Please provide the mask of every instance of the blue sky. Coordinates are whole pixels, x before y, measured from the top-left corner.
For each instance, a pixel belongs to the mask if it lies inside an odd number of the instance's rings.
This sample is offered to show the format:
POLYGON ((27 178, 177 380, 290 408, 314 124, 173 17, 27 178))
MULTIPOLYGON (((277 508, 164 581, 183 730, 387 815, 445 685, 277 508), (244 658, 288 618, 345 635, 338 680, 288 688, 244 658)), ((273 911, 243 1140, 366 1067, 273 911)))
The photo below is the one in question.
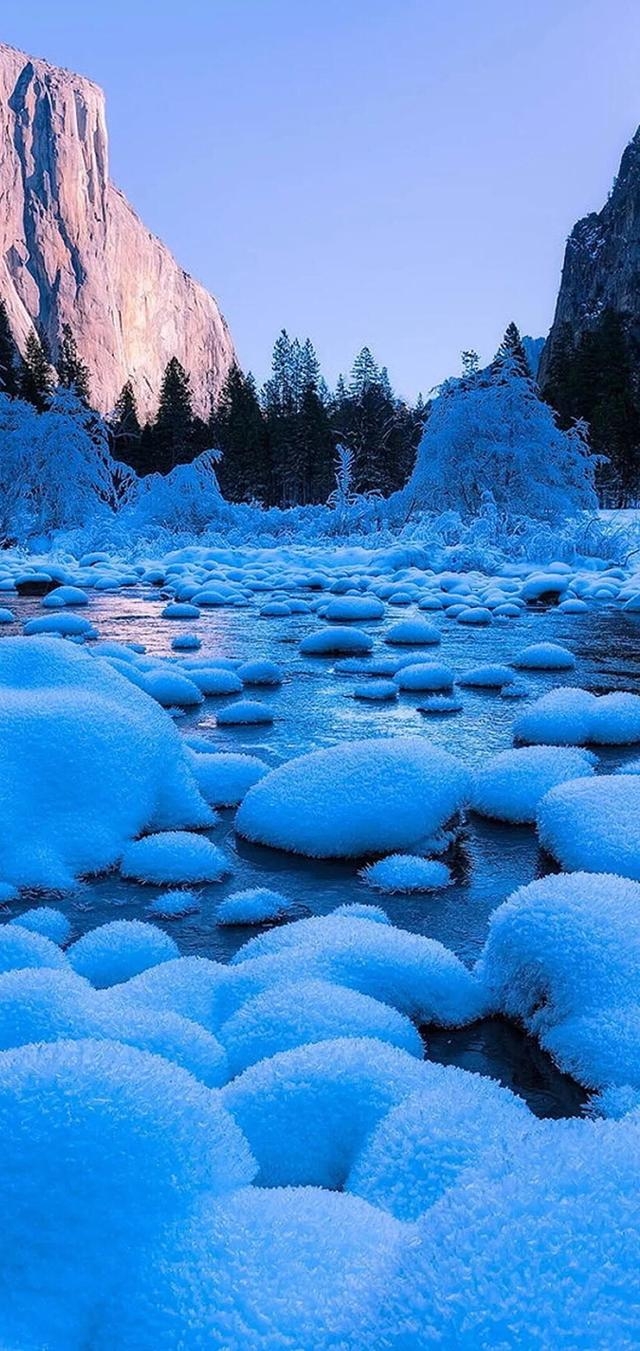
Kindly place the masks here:
POLYGON ((454 0, 177 0, 138 3, 134 0, 30 0, 29 6, 2 15, 0 39, 92 77, 107 90, 112 176, 152 229, 170 245, 182 264, 216 294, 229 321, 241 362, 264 379, 274 338, 281 327, 314 341, 330 381, 366 342, 387 365, 397 389, 411 397, 458 369, 460 349, 473 347, 489 358, 510 318, 534 336, 546 332, 551 322, 566 236, 577 217, 603 205, 624 146, 640 121, 640 5, 637 0, 454 0))

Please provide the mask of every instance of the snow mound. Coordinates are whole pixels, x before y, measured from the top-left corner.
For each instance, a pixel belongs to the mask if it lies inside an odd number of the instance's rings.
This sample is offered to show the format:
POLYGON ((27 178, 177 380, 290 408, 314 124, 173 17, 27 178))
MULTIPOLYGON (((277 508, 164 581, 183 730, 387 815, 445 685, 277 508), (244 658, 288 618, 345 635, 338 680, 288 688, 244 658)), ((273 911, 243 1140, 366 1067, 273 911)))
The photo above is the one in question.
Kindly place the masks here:
POLYGON ((245 700, 238 700, 222 709, 216 714, 216 724, 225 726, 240 725, 272 724, 274 720, 274 713, 269 706, 257 701, 245 700))
POLYGON ((257 924, 282 918, 290 911, 294 909, 293 903, 281 893, 267 888, 257 887, 234 892, 225 898, 219 905, 216 916, 217 923, 225 925, 244 924, 257 924))
POLYGON ((406 1255, 405 1279, 394 1283, 392 1297, 396 1316, 397 1344, 415 1351, 426 1351, 435 1344, 460 1351, 475 1351, 479 1348, 576 1348, 585 1351, 600 1351, 635 1346, 640 1328, 640 1312, 635 1275, 639 1232, 637 1196, 640 1179, 640 1122, 637 1118, 622 1122, 557 1122, 531 1133, 525 1148, 491 1152, 475 1169, 464 1171, 455 1187, 419 1221, 420 1244, 406 1255))
POLYGON ((226 1053, 218 1040, 196 1023, 173 1012, 141 1008, 120 998, 120 987, 112 991, 96 991, 87 981, 70 970, 39 969, 16 971, 0 976, 0 1048, 4 1050, 30 1043, 86 1039, 115 1040, 164 1057, 188 1070, 209 1087, 220 1087, 229 1077, 226 1053))
POLYGON ((435 626, 420 618, 400 620, 390 628, 385 635, 385 642, 392 645, 435 645, 440 643, 441 637, 439 630, 435 626))
POLYGON ((341 623, 374 621, 383 618, 385 611, 384 603, 374 596, 361 596, 350 595, 332 599, 323 611, 323 617, 328 621, 341 623))
POLYGON ((484 989, 478 979, 451 951, 432 939, 372 920, 337 914, 303 919, 251 938, 232 958, 232 983, 224 993, 229 1007, 238 1007, 244 1000, 271 984, 296 977, 322 978, 372 996, 406 1014, 417 1023, 459 1026, 481 1016, 486 1004, 484 989))
POLYGON ((0 1054, 0 1129, 4 1143, 0 1163, 0 1203, 4 1217, 0 1285, 0 1331, 4 1345, 68 1347, 94 1344, 106 1309, 117 1300, 123 1279, 131 1278, 134 1287, 145 1267, 147 1255, 166 1226, 184 1224, 198 1196, 221 1194, 251 1181, 254 1169, 248 1146, 216 1095, 180 1068, 158 1057, 115 1042, 92 1040, 23 1047, 0 1054))
POLYGON ((0 973, 27 968, 47 968, 58 969, 67 967, 67 961, 57 944, 49 938, 27 927, 23 928, 18 921, 0 926, 0 973))
POLYGON ((247 793, 236 818, 237 833, 251 841, 315 857, 355 857, 416 846, 435 832, 464 805, 468 789, 468 775, 453 757, 415 736, 346 742, 293 759, 271 771, 247 793))
POLYGON ((514 823, 535 823, 538 804, 550 789, 569 780, 588 777, 594 774, 594 756, 588 752, 561 747, 537 745, 504 751, 489 758, 474 774, 470 805, 474 811, 491 818, 514 823))
POLYGON ((85 934, 68 949, 67 958, 74 971, 88 980, 98 989, 120 983, 150 967, 179 956, 179 951, 174 941, 165 933, 151 924, 136 920, 117 920, 97 927, 85 934))
POLYGON ((230 807, 238 805, 251 787, 267 774, 268 766, 256 756, 240 753, 217 753, 195 752, 188 758, 192 772, 204 799, 213 807, 230 807))
POLYGON ((42 607, 55 609, 67 606, 86 606, 89 602, 89 597, 85 591, 72 585, 61 585, 42 597, 42 607))
POLYGON ((179 918, 200 912, 200 900, 198 894, 190 890, 178 889, 163 892, 151 901, 147 908, 149 914, 158 918, 168 919, 179 918))
POLYGON ((235 671, 211 665, 211 667, 188 668, 188 678, 200 691, 202 695, 208 697, 221 696, 240 693, 243 688, 242 682, 235 671))
POLYGON ((260 617, 272 618, 289 617, 293 612, 291 607, 287 602, 277 601, 268 602, 260 609, 260 617))
POLYGON ((593 744, 612 745, 634 744, 640 741, 640 696, 628 692, 620 691, 598 697, 594 707, 589 739, 593 744))
POLYGON ((453 688, 454 674, 452 670, 442 663, 430 662, 422 662, 404 667, 398 671, 395 677, 395 682, 401 691, 449 691, 453 688))
POLYGON ((636 775, 618 774, 579 779, 559 784, 542 798, 537 811, 537 826, 541 845, 568 870, 579 869, 590 872, 610 872, 640 880, 640 778, 636 775))
POLYGON ((484 607, 477 606, 473 607, 464 607, 455 614, 456 621, 461 624, 473 626, 483 626, 490 625, 493 621, 493 617, 491 611, 484 607))
POLYGON ((205 837, 186 831, 170 831, 146 836, 130 844, 124 852, 121 863, 122 876, 142 882, 165 884, 216 882, 231 871, 230 863, 221 850, 205 837))
POLYGON ((174 620, 189 619, 195 619, 200 617, 201 611, 197 606, 187 602, 176 602, 174 601, 167 604, 161 613, 161 617, 174 620))
POLYGON ((60 613, 49 616, 41 616, 27 620, 24 626, 24 636, 55 635, 65 637, 85 638, 98 636, 90 622, 83 617, 73 614, 60 613))
POLYGON ((543 695, 517 718, 513 729, 515 738, 521 741, 534 744, 577 746, 586 744, 590 738, 594 709, 597 702, 596 696, 580 688, 560 687, 543 695))
POLYGON ((346 1190, 406 1221, 417 1220, 454 1184, 461 1173, 490 1151, 500 1154, 507 1144, 522 1146, 533 1127, 534 1121, 525 1103, 493 1080, 452 1067, 426 1063, 426 1081, 420 1090, 397 1105, 381 1121, 358 1157, 346 1183, 346 1190))
POLYGON ((398 686, 393 680, 377 679, 372 679, 356 686, 351 693, 354 699, 366 701, 391 701, 398 698, 398 686))
POLYGON ((474 688, 501 688, 514 682, 515 676, 508 666, 496 664, 486 664, 469 669, 457 678, 457 684, 474 688))
POLYGON ((528 577, 523 584, 520 593, 521 599, 528 603, 536 602, 542 599, 556 600, 567 591, 569 584, 569 577, 550 572, 548 573, 534 574, 528 577))
POLYGON ((11 924, 18 925, 22 928, 41 935, 59 945, 65 944, 69 939, 72 929, 71 923, 62 912, 54 908, 43 905, 25 911, 18 917, 10 921, 11 924))
POLYGON ((574 654, 569 650, 558 644, 550 642, 541 642, 527 647, 514 659, 513 665, 520 669, 543 670, 566 670, 575 668, 576 660, 574 654))
POLYGON ((117 862, 128 841, 145 829, 209 825, 213 816, 197 789, 179 735, 169 719, 156 704, 106 663, 73 646, 51 639, 30 640, 5 638, 0 645, 0 775, 5 789, 0 802, 0 832, 12 842, 2 861, 2 879, 19 886, 65 890, 72 886, 75 877, 109 868, 117 862))
POLYGON ((440 862, 413 855, 394 854, 362 869, 360 876, 370 886, 384 893, 400 893, 425 892, 439 889, 448 885, 451 881, 451 874, 448 868, 440 862))
POLYGON ((317 1185, 334 1189, 343 1187, 365 1139, 391 1108, 425 1082, 425 1065, 411 1054, 374 1038, 348 1038, 323 1041, 282 1052, 253 1065, 220 1091, 221 1099, 246 1137, 259 1166, 257 1185, 273 1187, 297 1185, 317 1185))
POLYGON ((228 1013, 221 1001, 234 974, 229 967, 202 957, 193 956, 177 958, 148 969, 118 988, 122 998, 149 1009, 170 1010, 198 1023, 207 1030, 215 1034, 228 1013))
POLYGON ((282 684, 284 677, 281 668, 273 661, 265 659, 254 659, 241 664, 237 670, 238 677, 245 685, 260 686, 278 686, 282 684))
POLYGON ((171 639, 171 648, 176 651, 189 651, 198 650, 201 646, 201 640, 194 634, 178 634, 171 639))
POLYGON ((311 979, 294 981, 262 992, 247 1001, 221 1028, 218 1035, 227 1052, 231 1074, 236 1075, 257 1062, 286 1050, 335 1038, 365 1037, 374 1038, 401 1048, 421 1060, 425 1051, 420 1036, 408 1018, 372 997, 322 980, 311 979))
POLYGON ((379 906, 358 902, 342 904, 334 909, 331 914, 338 917, 367 919, 385 924, 390 924, 389 918, 385 911, 379 906))
POLYGON ((492 914, 486 944, 476 971, 484 982, 494 1006, 508 1015, 520 1019, 562 1065, 589 1087, 631 1083, 640 1088, 640 1050, 633 1040, 640 983, 640 884, 610 874, 580 873, 550 875, 518 890, 492 914), (619 1039, 619 1062, 615 1061, 616 1035, 619 1039))
POLYGON ((459 697, 455 695, 435 694, 427 698, 419 707, 417 711, 423 714, 436 716, 454 714, 462 710, 463 704, 459 697))
POLYGON ((158 667, 152 670, 136 673, 136 682, 142 690, 164 707, 195 707, 203 702, 204 697, 202 692, 194 681, 178 671, 167 668, 158 667))
POLYGON ((127 1351, 163 1347, 209 1347, 224 1351, 335 1351, 339 1347, 370 1351, 387 1344, 392 1329, 386 1309, 389 1290, 394 1287, 405 1251, 417 1241, 413 1229, 354 1196, 306 1187, 269 1190, 247 1187, 198 1210, 189 1226, 174 1234, 153 1277, 138 1287, 122 1312, 107 1329, 106 1345, 126 1345, 127 1351))
POLYGON ((340 627, 336 626, 307 635, 300 644, 300 651, 302 655, 309 655, 320 656, 344 653, 365 654, 371 651, 373 647, 373 640, 361 630, 353 627, 340 627))

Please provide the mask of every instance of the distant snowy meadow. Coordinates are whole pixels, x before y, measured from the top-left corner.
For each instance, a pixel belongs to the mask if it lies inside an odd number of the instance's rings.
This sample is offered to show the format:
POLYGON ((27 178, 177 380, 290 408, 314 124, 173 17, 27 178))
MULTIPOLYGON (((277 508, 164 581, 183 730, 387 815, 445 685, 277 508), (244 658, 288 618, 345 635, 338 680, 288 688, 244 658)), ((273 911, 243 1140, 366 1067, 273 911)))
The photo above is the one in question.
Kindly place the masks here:
POLYGON ((221 1351, 352 1348, 632 1346, 640 1336, 636 1277, 640 1140, 640 696, 634 693, 640 608, 640 569, 583 551, 582 559, 451 564, 453 544, 403 541, 368 549, 355 541, 145 548, 144 541, 72 553, 68 533, 45 553, 6 548, 0 558, 0 745, 4 850, 0 875, 0 1111, 3 1115, 0 1340, 11 1347, 219 1347, 221 1351))

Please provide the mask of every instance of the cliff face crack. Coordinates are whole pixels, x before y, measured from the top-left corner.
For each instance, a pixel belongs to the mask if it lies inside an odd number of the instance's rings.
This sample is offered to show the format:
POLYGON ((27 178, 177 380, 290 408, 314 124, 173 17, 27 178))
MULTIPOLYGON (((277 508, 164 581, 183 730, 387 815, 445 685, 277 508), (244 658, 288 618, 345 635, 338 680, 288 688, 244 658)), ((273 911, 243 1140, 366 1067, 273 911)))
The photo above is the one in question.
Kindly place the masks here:
POLYGON ((154 414, 163 373, 168 360, 176 355, 191 375, 196 411, 206 416, 234 356, 230 335, 215 300, 178 265, 164 245, 146 229, 121 193, 109 182, 104 100, 101 91, 91 82, 0 44, 0 195, 7 208, 0 219, 0 294, 5 300, 15 337, 22 348, 34 322, 43 330, 55 353, 63 323, 71 323, 80 353, 90 370, 93 399, 103 412, 112 408, 125 381, 132 379, 142 417, 154 414))

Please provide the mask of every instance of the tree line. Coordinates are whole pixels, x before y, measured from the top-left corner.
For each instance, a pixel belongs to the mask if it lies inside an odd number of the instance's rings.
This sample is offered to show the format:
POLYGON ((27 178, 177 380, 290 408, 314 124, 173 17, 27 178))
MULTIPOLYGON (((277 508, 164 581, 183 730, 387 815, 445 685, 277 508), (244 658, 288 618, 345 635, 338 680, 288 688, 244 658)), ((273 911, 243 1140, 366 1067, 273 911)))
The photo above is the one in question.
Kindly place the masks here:
POLYGON ((599 467, 597 477, 601 497, 609 504, 623 507, 640 499, 640 389, 638 377, 638 350, 634 347, 627 318, 607 307, 591 326, 576 338, 570 325, 565 324, 557 335, 542 391, 544 396, 560 414, 560 426, 567 427, 578 418, 588 423, 591 448, 605 457, 599 467))
MULTIPOLYGON (((156 472, 165 474, 213 446, 223 452, 218 471, 221 489, 229 502, 255 501, 283 507, 325 502, 334 488, 340 448, 349 455, 351 491, 385 496, 404 485, 411 472, 426 413, 421 396, 413 407, 395 395, 386 368, 378 364, 366 346, 357 356, 348 378, 340 376, 333 392, 327 388, 312 341, 293 339, 283 329, 274 345, 270 377, 259 390, 254 377, 233 363, 207 419, 196 416, 189 375, 174 356, 165 367, 155 419, 141 423, 132 382, 127 381, 107 422, 114 457, 132 467, 140 477, 156 472)), ((71 388, 91 408, 90 378, 69 325, 63 325, 58 355, 54 364, 45 339, 33 329, 21 356, 13 339, 6 308, 0 299, 0 391, 30 402, 42 413, 49 405, 56 385, 71 388)))

